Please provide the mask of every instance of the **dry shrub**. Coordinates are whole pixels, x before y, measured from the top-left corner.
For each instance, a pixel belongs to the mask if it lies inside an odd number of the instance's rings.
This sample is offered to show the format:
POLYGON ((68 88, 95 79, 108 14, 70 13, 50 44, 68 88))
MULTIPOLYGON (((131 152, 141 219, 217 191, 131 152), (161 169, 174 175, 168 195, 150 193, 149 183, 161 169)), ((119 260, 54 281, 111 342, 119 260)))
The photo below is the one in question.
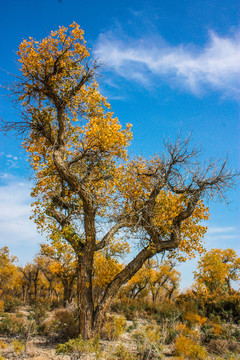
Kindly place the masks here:
POLYGON ((16 311, 18 307, 22 305, 22 301, 19 297, 15 297, 10 295, 5 295, 4 298, 4 311, 7 312, 14 312, 16 311))
POLYGON ((43 324, 44 326, 43 331, 44 335, 46 335, 53 340, 65 340, 76 337, 78 333, 78 324, 76 320, 77 318, 74 313, 66 309, 61 308, 63 309, 57 309, 55 310, 51 313, 49 318, 45 320, 43 324))
POLYGON ((0 300, 0 314, 1 316, 4 310, 4 301, 2 300, 0 300))
POLYGON ((240 343, 237 341, 231 341, 229 342, 229 346, 228 346, 230 351, 235 353, 240 354, 240 343))
POLYGON ((126 328, 126 324, 127 324, 125 316, 123 316, 119 315, 121 316, 113 316, 109 317, 105 323, 103 328, 101 332, 102 337, 103 337, 111 341, 112 340, 116 340, 122 335, 126 328))
POLYGON ((240 344, 236 341, 230 341, 222 339, 212 339, 208 345, 208 348, 209 352, 219 355, 224 355, 228 353, 229 352, 240 353, 240 344))
POLYGON ((99 342, 99 338, 97 337, 84 341, 81 336, 79 334, 78 338, 69 340, 69 341, 64 344, 59 344, 56 349, 56 353, 59 354, 66 354, 70 356, 71 360, 73 360, 86 359, 86 355, 92 354, 94 353, 96 359, 100 359, 101 355, 101 351, 99 342))
POLYGON ((219 355, 223 355, 227 353, 228 351, 228 344, 227 340, 217 339, 213 339, 209 342, 208 347, 208 351, 215 354, 219 355))
POLYGON ((203 317, 197 313, 190 311, 188 312, 187 312, 183 315, 183 319, 187 322, 188 326, 190 326, 197 325, 201 327, 201 326, 207 322, 207 318, 205 317, 203 317))
POLYGON ((4 314, 0 323, 0 333, 6 335, 12 336, 17 335, 27 336, 31 333, 34 333, 36 329, 35 323, 32 321, 28 321, 23 315, 19 313, 20 314, 4 314))
POLYGON ((140 357, 140 359, 153 359, 155 360, 162 359, 162 335, 160 326, 159 326, 154 323, 138 328, 133 334, 133 337, 137 345, 138 354, 140 357))
POLYGON ((5 343, 1 340, 0 341, 0 350, 5 349, 7 348, 7 344, 5 343))
POLYGON ((15 354, 16 353, 18 355, 19 355, 24 352, 25 348, 25 344, 24 343, 17 340, 14 340, 12 343, 13 349, 15 354))
POLYGON ((203 360, 208 359, 208 355, 207 352, 204 347, 203 347, 199 344, 193 340, 189 338, 182 335, 176 339, 175 345, 175 349, 176 353, 179 357, 179 359, 184 360, 203 360))
POLYGON ((140 359, 137 357, 125 347, 120 343, 117 347, 113 348, 110 349, 107 354, 104 354, 104 359, 107 360, 135 360, 140 359))

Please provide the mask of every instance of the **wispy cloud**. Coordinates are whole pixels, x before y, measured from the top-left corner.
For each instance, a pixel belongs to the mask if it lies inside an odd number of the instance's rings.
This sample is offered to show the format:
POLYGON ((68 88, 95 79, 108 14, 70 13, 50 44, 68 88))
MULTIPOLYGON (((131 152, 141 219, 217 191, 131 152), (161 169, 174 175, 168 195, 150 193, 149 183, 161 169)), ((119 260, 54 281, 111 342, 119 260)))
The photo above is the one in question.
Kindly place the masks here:
POLYGON ((30 184, 9 175, 9 177, 6 173, 3 179, 5 184, 0 186, 0 247, 4 246, 8 246, 12 252, 25 262, 30 260, 38 250, 38 244, 44 240, 40 236, 37 232, 35 224, 29 218, 31 211, 30 184))
POLYGON ((207 233, 212 235, 221 234, 225 234, 230 232, 231 233, 236 231, 235 227, 225 226, 227 227, 209 227, 207 231, 207 233))
POLYGON ((209 226, 206 235, 206 245, 208 249, 213 248, 239 248, 239 230, 237 227, 231 226, 209 226))
POLYGON ((213 32, 209 32, 209 40, 204 46, 200 47, 193 44, 181 44, 173 46, 160 37, 156 39, 146 38, 135 40, 128 37, 123 40, 121 36, 117 38, 113 32, 108 32, 99 36, 95 50, 95 54, 104 63, 108 65, 120 75, 130 80, 134 80, 144 85, 159 83, 159 80, 167 82, 172 86, 177 85, 194 93, 198 93, 209 87, 222 91, 224 93, 239 94, 240 61, 240 37, 238 33, 231 36, 222 37, 213 32))

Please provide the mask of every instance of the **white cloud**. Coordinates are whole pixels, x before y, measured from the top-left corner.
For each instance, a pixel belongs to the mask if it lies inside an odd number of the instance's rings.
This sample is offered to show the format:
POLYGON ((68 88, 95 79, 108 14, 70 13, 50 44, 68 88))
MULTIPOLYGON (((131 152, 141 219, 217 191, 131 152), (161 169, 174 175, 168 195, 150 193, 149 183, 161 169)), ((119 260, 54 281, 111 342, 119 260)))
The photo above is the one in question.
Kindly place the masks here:
POLYGON ((207 249, 214 248, 235 248, 235 250, 239 248, 239 230, 237 227, 229 226, 210 226, 207 231, 205 239, 206 241, 206 245, 207 249))
POLYGON ((144 85, 154 81, 156 84, 160 79, 176 85, 183 87, 197 94, 206 87, 210 87, 225 92, 230 92, 235 94, 239 93, 240 59, 240 43, 239 34, 226 37, 222 37, 213 32, 209 33, 209 41, 202 48, 189 44, 180 44, 176 46, 172 46, 160 38, 156 39, 140 39, 136 40, 128 38, 124 40, 115 37, 112 32, 108 32, 99 36, 96 46, 95 55, 104 63, 110 66, 120 75, 128 79, 135 80, 144 85))
POLYGON ((207 233, 210 234, 225 234, 230 232, 231 233, 236 231, 235 227, 231 227, 227 226, 229 227, 225 226, 227 227, 208 227, 207 233))
POLYGON ((36 227, 33 221, 29 219, 31 212, 31 203, 30 190, 31 184, 26 182, 20 181, 12 176, 5 174, 4 179, 8 183, 0 186, 0 247, 7 246, 10 248, 11 252, 25 262, 30 261, 38 250, 38 244, 44 240, 37 232, 36 227))

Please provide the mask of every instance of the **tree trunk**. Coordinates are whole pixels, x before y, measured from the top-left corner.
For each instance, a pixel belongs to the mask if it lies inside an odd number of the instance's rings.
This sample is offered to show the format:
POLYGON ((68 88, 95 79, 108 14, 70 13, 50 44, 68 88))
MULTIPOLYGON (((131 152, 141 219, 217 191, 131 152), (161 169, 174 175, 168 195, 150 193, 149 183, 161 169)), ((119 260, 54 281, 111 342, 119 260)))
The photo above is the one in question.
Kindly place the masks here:
POLYGON ((64 289, 63 302, 64 307, 66 307, 69 302, 70 298, 70 288, 68 279, 63 279, 62 281, 64 289))
POLYGON ((94 336, 94 305, 92 293, 92 277, 93 261, 93 257, 87 259, 83 257, 79 257, 78 262, 78 297, 79 319, 79 329, 83 339, 85 340, 90 338, 94 336))

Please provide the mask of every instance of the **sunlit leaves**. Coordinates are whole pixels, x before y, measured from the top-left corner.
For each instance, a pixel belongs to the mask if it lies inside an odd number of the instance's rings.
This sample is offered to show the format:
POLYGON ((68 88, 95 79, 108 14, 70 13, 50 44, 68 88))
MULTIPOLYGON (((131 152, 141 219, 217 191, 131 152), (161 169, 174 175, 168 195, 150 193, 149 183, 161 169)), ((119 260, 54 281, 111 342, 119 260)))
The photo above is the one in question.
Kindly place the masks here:
POLYGON ((212 294, 217 293, 231 292, 231 282, 236 281, 240 279, 240 258, 233 249, 212 249, 202 256, 198 264, 198 271, 195 272, 194 275, 196 282, 196 286, 212 294))

